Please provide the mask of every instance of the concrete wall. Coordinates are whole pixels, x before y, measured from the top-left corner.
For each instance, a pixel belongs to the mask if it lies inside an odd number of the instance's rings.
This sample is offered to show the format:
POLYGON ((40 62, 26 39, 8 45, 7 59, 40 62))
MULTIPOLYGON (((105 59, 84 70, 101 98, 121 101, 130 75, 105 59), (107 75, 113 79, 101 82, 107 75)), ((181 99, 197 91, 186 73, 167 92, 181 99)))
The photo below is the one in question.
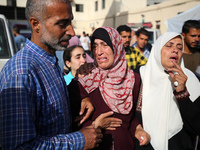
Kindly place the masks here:
POLYGON ((73 8, 73 13, 74 13, 75 18, 73 22, 77 34, 81 34, 83 30, 90 34, 92 33, 94 29, 99 27, 102 26, 110 26, 116 28, 120 25, 122 24, 133 23, 141 23, 143 18, 146 22, 150 22, 154 25, 153 26, 152 28, 156 29, 156 21, 160 21, 160 29, 162 34, 166 32, 167 28, 165 24, 165 21, 170 18, 175 16, 179 13, 183 12, 199 4, 200 0, 168 0, 156 5, 147 6, 147 1, 145 0, 106 0, 105 9, 102 9, 101 2, 101 0, 74 0, 74 2, 72 2, 72 6, 73 7, 75 7, 75 5, 73 6, 73 3, 77 3, 76 4, 80 3, 84 4, 84 11, 83 13, 79 13, 75 12, 75 8, 73 8), (95 1, 98 1, 98 11, 94 11, 95 1), (89 25, 93 25, 93 29, 91 26, 89 25), (144 17, 141 16, 144 15, 144 17))
MULTIPOLYGON (((150 22, 154 25, 152 28, 156 29, 156 21, 160 21, 160 29, 162 34, 167 31, 167 26, 165 25, 165 21, 170 18, 176 16, 178 13, 183 12, 199 4, 200 0, 168 0, 156 5, 147 6, 147 0, 105 0, 105 7, 106 8, 102 9, 102 0, 73 0, 72 4, 72 10, 74 15, 74 19, 72 23, 74 27, 76 34, 82 35, 83 30, 90 34, 97 28, 103 26, 110 26, 116 28, 121 24, 134 23, 141 23, 143 18, 145 22, 150 22), (84 12, 75 12, 75 4, 83 4, 84 8, 84 12), (98 3, 98 11, 95 11, 95 1, 99 2, 98 3), (144 15, 144 17, 141 16, 144 15)), ((17 0, 16 3, 17 7, 25 7, 27 0, 17 0)), ((7 5, 7 0, 0 0, 0 5, 2 6, 7 5)))
MULTIPOLYGON (((16 6, 19 7, 25 7, 26 3, 27 0, 16 0, 16 6)), ((7 0, 0 0, 0 5, 3 6, 7 6, 7 0)))
POLYGON ((130 12, 129 11, 128 18, 128 22, 141 22, 141 14, 144 14, 145 18, 145 22, 150 22, 154 25, 153 26, 152 28, 156 28, 156 21, 160 21, 160 29, 162 34, 166 32, 167 31, 167 27, 165 23, 167 19, 168 19, 177 15, 179 14, 177 13, 183 12, 199 4, 200 2, 200 1, 196 1, 180 0, 169 0, 171 1, 167 1, 160 4, 147 7, 141 10, 130 12))
POLYGON ((5 6, 7 5, 7 0, 1 0, 0 3, 0 5, 5 6))
POLYGON ((28 0, 17 0, 16 2, 16 6, 19 7, 26 7, 26 1, 28 0))

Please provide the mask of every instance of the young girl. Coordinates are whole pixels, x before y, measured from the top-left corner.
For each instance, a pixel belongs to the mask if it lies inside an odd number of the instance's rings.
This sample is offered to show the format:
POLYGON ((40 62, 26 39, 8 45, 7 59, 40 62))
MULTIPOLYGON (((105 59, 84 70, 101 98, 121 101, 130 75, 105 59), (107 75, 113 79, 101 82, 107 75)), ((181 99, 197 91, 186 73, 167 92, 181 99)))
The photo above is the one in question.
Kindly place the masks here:
POLYGON ((82 47, 83 46, 74 45, 69 47, 64 51, 63 55, 63 59, 64 63, 68 70, 65 70, 66 75, 64 75, 64 78, 66 82, 69 95, 71 109, 72 117, 72 130, 75 131, 79 130, 80 128, 80 126, 78 124, 82 117, 78 119, 77 116, 79 116, 79 114, 81 106, 81 98, 78 90, 77 81, 75 80, 73 80, 76 74, 76 70, 83 64, 86 62, 86 55, 82 47))
POLYGON ((69 85, 72 80, 75 76, 76 75, 76 71, 80 66, 86 62, 86 54, 83 49, 82 46, 75 45, 70 47, 69 47, 64 51, 63 58, 65 66, 67 67, 69 72, 67 73, 68 72, 64 72, 68 74, 64 76, 65 82, 66 80, 67 85, 69 85))

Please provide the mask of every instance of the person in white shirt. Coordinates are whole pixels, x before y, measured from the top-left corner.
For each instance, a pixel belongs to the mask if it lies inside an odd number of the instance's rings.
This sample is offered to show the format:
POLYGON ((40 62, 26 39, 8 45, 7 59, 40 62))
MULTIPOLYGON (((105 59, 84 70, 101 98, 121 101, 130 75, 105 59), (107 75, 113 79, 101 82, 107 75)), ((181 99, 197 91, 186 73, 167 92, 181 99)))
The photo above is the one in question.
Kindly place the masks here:
POLYGON ((81 35, 80 40, 82 46, 84 49, 87 54, 88 52, 88 55, 92 57, 91 50, 90 52, 91 47, 90 43, 91 45, 91 40, 90 39, 86 34, 84 30, 82 37, 81 35))

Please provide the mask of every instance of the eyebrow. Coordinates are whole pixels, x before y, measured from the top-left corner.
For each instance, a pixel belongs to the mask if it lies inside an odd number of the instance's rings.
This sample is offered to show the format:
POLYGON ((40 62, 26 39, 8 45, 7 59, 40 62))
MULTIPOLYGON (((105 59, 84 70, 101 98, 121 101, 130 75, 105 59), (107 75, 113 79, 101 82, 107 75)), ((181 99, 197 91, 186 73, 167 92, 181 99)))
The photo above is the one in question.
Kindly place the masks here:
POLYGON ((82 54, 78 54, 76 55, 74 56, 76 57, 81 55, 82 54))
POLYGON ((76 57, 83 55, 86 55, 86 53, 82 53, 84 54, 78 54, 74 56, 76 57))
MULTIPOLYGON (((175 43, 170 41, 165 44, 173 44, 175 43)), ((182 43, 178 43, 178 45, 184 45, 182 43)))
MULTIPOLYGON (((103 41, 99 43, 100 44, 107 44, 107 43, 103 41)), ((95 42, 93 43, 97 45, 99 44, 95 42)))
POLYGON ((184 45, 182 43, 178 43, 180 45, 184 45))
POLYGON ((57 23, 64 22, 69 22, 73 21, 69 18, 65 19, 62 19, 57 21, 57 23))

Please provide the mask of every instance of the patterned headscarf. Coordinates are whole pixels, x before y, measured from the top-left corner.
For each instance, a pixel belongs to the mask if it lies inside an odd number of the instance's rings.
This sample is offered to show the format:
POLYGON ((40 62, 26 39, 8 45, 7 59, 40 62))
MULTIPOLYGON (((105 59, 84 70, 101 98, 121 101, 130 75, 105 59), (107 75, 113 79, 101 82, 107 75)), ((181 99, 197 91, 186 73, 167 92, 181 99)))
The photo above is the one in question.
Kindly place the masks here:
MULTIPOLYGON (((100 91, 103 98, 105 102, 109 107, 109 108, 115 112, 123 114, 129 114, 132 108, 133 104, 133 100, 132 91, 134 84, 135 80, 133 71, 129 70, 128 67, 126 60, 125 51, 123 47, 122 41, 120 36, 118 32, 114 28, 108 27, 101 27, 103 28, 99 28, 94 31, 93 35, 99 30, 105 30, 108 34, 112 45, 111 49, 113 49, 114 55, 114 61, 112 65, 109 69, 105 70, 102 69, 98 67, 96 61, 95 62, 95 67, 92 71, 91 75, 89 77, 88 75, 82 78, 79 78, 79 81, 83 86, 88 93, 90 93, 96 89, 99 88, 100 91)), ((98 37, 98 36, 93 36, 92 41, 99 38, 98 37)), ((108 39, 103 42, 109 41, 108 39)), ((104 39, 100 38, 99 39, 103 40, 104 39)))

